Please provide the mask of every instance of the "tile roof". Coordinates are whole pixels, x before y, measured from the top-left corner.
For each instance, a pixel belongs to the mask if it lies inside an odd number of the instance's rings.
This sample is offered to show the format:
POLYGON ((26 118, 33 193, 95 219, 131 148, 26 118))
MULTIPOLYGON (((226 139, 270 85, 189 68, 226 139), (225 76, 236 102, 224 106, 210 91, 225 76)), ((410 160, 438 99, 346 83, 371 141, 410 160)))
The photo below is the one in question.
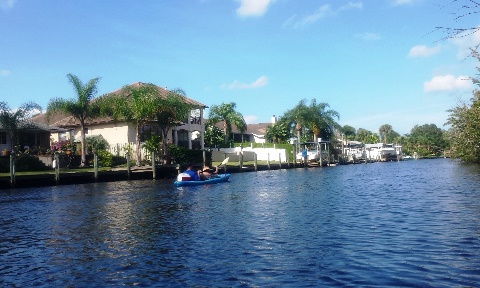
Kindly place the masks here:
MULTIPOLYGON (((51 116, 48 122, 45 114, 41 114, 30 119, 33 122, 60 127, 76 127, 80 126, 80 122, 72 116, 61 113, 56 113, 51 116)), ((114 121, 111 117, 98 117, 100 118, 92 119, 88 120, 86 123, 90 125, 95 124, 99 124, 110 123, 114 121)), ((189 98, 181 96, 184 100, 185 103, 190 104, 199 108, 209 108, 206 105, 189 98)), ((155 86, 161 97, 165 98, 169 96, 170 91, 165 88, 155 86)), ((107 97, 112 94, 118 95, 126 88, 123 87, 112 92, 99 96, 100 97, 107 97)), ((127 86, 134 87, 139 87, 145 85, 151 85, 147 83, 135 82, 127 86)))
MULTIPOLYGON (((245 135, 246 134, 265 135, 268 126, 273 125, 272 123, 258 123, 256 124, 247 124, 247 130, 245 131, 245 135)), ((232 133, 236 133, 239 134, 240 132, 237 127, 233 124, 232 125, 232 133)), ((223 128, 223 121, 220 121, 215 124, 216 127, 222 130, 223 128)))

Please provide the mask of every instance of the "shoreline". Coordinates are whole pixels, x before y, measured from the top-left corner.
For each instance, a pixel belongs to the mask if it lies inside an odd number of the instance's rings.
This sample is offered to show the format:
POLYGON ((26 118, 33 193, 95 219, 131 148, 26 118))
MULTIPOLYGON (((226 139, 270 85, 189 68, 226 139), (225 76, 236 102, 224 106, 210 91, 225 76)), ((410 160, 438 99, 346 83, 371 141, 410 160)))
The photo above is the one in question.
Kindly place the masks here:
MULTIPOLYGON (((178 165, 156 165, 155 170, 155 177, 151 166, 131 167, 130 175, 128 175, 127 167, 113 168, 109 170, 102 171, 98 171, 98 176, 96 179, 94 171, 74 171, 62 170, 57 181, 55 173, 46 173, 43 171, 39 171, 38 174, 15 175, 15 183, 11 185, 11 180, 10 176, 0 176, 0 191, 10 189, 40 187, 48 186, 69 185, 102 182, 129 181, 132 180, 146 180, 175 179, 179 172, 187 168, 176 164, 178 165)), ((218 169, 220 173, 237 173, 284 169, 301 168, 305 166, 299 165, 293 165, 293 163, 283 163, 280 165, 277 163, 268 165, 260 164, 256 167, 249 165, 245 165, 241 168, 237 165, 227 165, 225 171, 223 167, 218 169)), ((202 165, 194 165, 199 169, 202 165)), ((306 167, 319 167, 310 165, 306 167)))

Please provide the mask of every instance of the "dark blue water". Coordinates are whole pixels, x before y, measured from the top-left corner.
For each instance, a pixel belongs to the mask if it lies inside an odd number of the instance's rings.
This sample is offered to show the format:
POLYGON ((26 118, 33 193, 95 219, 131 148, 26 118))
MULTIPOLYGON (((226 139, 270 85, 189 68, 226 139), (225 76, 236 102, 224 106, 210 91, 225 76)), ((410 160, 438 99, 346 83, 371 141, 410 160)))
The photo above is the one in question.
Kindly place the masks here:
POLYGON ((233 174, 229 183, 200 187, 174 188, 171 180, 119 182, 0 191, 0 286, 5 287, 99 287, 103 286, 178 287, 315 287, 330 286, 353 287, 480 287, 480 166, 468 166, 446 159, 380 163, 318 168, 282 170, 233 174))

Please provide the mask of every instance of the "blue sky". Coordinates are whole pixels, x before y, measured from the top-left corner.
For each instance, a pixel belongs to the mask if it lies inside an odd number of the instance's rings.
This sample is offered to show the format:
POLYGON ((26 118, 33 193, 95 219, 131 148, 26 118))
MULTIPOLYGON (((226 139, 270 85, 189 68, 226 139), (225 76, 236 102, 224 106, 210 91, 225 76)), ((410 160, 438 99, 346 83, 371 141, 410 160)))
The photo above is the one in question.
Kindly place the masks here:
POLYGON ((383 124, 389 124, 400 134, 409 133, 414 126, 433 123, 442 128, 448 116, 447 110, 470 98, 474 86, 466 78, 477 74, 477 62, 467 57, 469 48, 480 41, 480 35, 472 35, 454 40, 441 40, 446 34, 435 30, 436 26, 459 27, 474 27, 480 24, 475 17, 456 20, 454 14, 458 6, 448 5, 452 0, 374 0, 367 1, 315 0, 160 0, 70 1, 0 0, 0 101, 6 101, 13 109, 32 99, 45 109, 50 99, 56 97, 73 98, 75 93, 66 76, 70 72, 86 82, 95 77, 100 77, 98 96, 134 82, 148 82, 168 88, 182 88, 189 97, 210 106, 233 101, 248 123, 268 123, 273 115, 280 116, 304 99, 327 103, 340 114, 339 124, 376 131, 383 124))

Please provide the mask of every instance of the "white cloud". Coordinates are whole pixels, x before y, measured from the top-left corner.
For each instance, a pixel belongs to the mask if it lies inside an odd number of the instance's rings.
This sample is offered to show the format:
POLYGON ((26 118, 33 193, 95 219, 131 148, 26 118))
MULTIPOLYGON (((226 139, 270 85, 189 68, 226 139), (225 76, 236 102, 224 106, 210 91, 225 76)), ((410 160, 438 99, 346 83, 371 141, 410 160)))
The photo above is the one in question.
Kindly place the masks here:
POLYGON ((355 34, 355 38, 357 38, 368 41, 377 40, 379 40, 381 38, 379 34, 370 32, 365 32, 367 33, 359 33, 355 34))
POLYGON ((10 75, 12 73, 8 70, 0 70, 0 77, 5 77, 10 75))
POLYGON ((7 10, 13 8, 14 4, 15 4, 16 0, 0 0, 0 9, 5 10, 7 10))
POLYGON ((338 12, 343 11, 355 9, 363 9, 363 2, 355 2, 351 1, 346 4, 336 9, 332 9, 330 5, 326 4, 319 7, 315 11, 310 14, 303 17, 297 17, 297 15, 292 16, 284 22, 283 27, 292 27, 296 29, 300 29, 308 26, 320 20, 330 16, 335 16, 338 12))
POLYGON ((412 47, 409 52, 408 57, 412 58, 423 57, 429 57, 433 55, 438 53, 440 51, 440 47, 439 46, 433 47, 428 47, 424 45, 418 45, 413 47, 412 47))
POLYGON ((233 82, 229 84, 225 84, 220 87, 231 90, 236 89, 250 89, 259 88, 264 86, 268 84, 268 79, 266 76, 262 76, 258 78, 258 79, 251 83, 241 83, 236 80, 233 82))
POLYGON ((240 2, 240 7, 236 10, 237 14, 238 15, 243 17, 256 16, 261 16, 265 14, 270 4, 271 4, 275 1, 272 0, 237 0, 237 2, 240 2))
POLYGON ((445 91, 449 91, 461 89, 472 89, 472 83, 469 77, 465 76, 460 76, 456 77, 452 75, 445 75, 441 76, 437 76, 433 77, 430 81, 424 83, 424 92, 445 91))

